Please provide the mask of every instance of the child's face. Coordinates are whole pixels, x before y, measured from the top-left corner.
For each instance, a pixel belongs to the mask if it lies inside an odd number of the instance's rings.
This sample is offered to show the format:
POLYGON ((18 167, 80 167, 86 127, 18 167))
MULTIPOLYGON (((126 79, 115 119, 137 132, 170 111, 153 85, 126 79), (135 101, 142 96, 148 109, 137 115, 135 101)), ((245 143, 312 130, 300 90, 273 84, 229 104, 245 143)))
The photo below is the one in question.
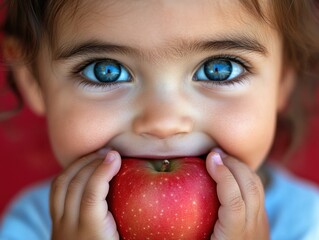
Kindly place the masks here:
POLYGON ((288 92, 286 72, 282 67, 282 50, 281 39, 277 32, 260 19, 249 14, 238 1, 212 0, 162 1, 122 1, 83 1, 73 18, 69 16, 74 12, 63 13, 57 24, 56 35, 56 48, 50 48, 48 43, 42 46, 38 60, 38 71, 53 148, 60 162, 65 166, 80 157, 104 147, 110 147, 118 151, 123 156, 162 158, 207 154, 213 147, 218 147, 248 164, 252 169, 256 169, 263 160, 272 143, 277 111, 283 107, 288 92), (97 83, 95 79, 110 79, 116 82, 105 84, 97 83))

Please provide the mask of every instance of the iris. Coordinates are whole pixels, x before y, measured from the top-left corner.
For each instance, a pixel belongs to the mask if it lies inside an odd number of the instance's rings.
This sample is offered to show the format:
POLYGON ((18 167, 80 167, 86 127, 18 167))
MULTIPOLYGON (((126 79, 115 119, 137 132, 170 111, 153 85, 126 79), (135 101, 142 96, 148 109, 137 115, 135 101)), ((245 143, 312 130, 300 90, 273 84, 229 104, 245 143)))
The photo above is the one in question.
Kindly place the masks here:
POLYGON ((94 67, 94 73, 97 79, 101 82, 114 82, 118 80, 121 74, 121 68, 119 64, 113 61, 101 61, 103 62, 98 62, 94 67))
POLYGON ((232 64, 230 61, 220 59, 222 60, 215 60, 209 61, 204 64, 204 71, 206 76, 209 80, 218 81, 223 81, 227 80, 230 76, 233 70, 232 68, 232 64))

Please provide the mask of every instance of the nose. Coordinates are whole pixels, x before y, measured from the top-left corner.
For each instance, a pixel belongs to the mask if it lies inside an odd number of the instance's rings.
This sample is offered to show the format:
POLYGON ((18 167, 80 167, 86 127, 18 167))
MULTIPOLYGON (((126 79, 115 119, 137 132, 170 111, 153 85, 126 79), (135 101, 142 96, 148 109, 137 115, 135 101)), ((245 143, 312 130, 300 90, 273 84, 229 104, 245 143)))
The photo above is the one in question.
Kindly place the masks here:
POLYGON ((177 135, 190 133, 194 127, 194 119, 191 113, 190 108, 176 98, 171 101, 167 99, 163 100, 154 98, 150 99, 145 99, 143 104, 144 106, 138 115, 135 119, 133 125, 134 131, 136 134, 150 136, 160 139, 165 139, 177 135))

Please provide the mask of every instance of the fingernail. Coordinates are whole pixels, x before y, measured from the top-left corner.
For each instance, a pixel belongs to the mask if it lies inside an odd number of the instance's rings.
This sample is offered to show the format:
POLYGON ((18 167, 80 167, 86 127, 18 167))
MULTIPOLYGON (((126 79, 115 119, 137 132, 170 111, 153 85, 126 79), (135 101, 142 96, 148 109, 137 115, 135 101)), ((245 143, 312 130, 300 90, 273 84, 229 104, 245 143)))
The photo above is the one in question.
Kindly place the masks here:
POLYGON ((113 151, 109 151, 106 156, 104 160, 104 162, 109 163, 114 161, 117 157, 117 153, 116 153, 113 151))
POLYGON ((215 151, 212 155, 212 158, 215 164, 218 165, 223 165, 223 162, 220 154, 216 152, 215 151))
POLYGON ((227 154, 220 148, 216 148, 218 147, 215 148, 211 151, 218 153, 219 154, 221 158, 223 158, 227 157, 227 154))

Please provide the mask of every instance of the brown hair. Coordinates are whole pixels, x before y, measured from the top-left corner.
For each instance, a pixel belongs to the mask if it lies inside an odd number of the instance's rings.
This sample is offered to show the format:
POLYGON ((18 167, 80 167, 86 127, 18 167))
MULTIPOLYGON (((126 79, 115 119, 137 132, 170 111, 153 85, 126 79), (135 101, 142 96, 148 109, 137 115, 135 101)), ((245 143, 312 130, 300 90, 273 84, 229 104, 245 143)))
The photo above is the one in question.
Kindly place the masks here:
MULTIPOLYGON (((309 96, 309 89, 304 88, 311 86, 310 90, 315 88, 310 84, 314 84, 318 78, 314 74, 314 65, 319 61, 319 43, 318 4, 319 0, 269 0, 268 5, 269 9, 266 11, 259 0, 239 0, 251 12, 274 26, 282 36, 284 47, 284 53, 285 61, 296 69, 297 77, 297 86, 292 98, 291 108, 287 110, 283 118, 292 120, 293 126, 299 126, 292 128, 295 132, 292 136, 300 136, 299 132, 302 128, 300 122, 304 120, 297 117, 304 116, 302 113, 296 114, 296 108, 300 111, 306 109, 297 104, 304 102, 305 96, 309 96)), ((67 7, 73 7, 75 12, 79 4, 79 0, 70 1, 62 0, 25 0, 21 1, 13 0, 6 0, 5 4, 7 8, 7 17, 3 27, 4 32, 8 35, 14 36, 20 41, 25 51, 24 54, 26 60, 30 61, 36 56, 42 37, 46 35, 49 39, 53 40, 55 25, 55 19, 62 10, 67 7)), ((299 138, 292 138, 296 144, 299 138)))
MULTIPOLYGON (((318 0, 269 0, 269 4, 270 8, 268 14, 273 14, 268 18, 265 11, 258 0, 240 0, 240 2, 254 14, 262 18, 275 26, 281 34, 283 38, 285 49, 284 49, 286 58, 291 63, 299 70, 315 60, 318 60, 319 45, 318 42, 319 37, 318 22, 318 0)), ((11 35, 20 40, 25 50, 25 56, 31 59, 37 54, 39 44, 43 35, 47 33, 52 40, 55 18, 66 5, 76 9, 80 0, 71 1, 59 0, 26 0, 22 1, 10 0, 6 0, 5 4, 7 8, 7 17, 3 29, 6 34, 11 35)))

